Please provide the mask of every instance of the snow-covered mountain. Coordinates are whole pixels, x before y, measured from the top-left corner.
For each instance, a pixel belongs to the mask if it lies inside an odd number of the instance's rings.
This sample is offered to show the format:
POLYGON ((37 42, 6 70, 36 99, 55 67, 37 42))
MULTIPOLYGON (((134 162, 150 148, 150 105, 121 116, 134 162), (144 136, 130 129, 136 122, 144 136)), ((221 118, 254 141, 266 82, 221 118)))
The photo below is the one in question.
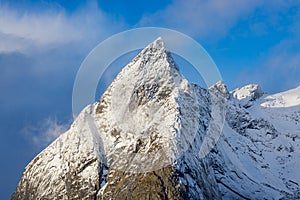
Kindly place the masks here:
POLYGON ((207 90, 188 82, 180 73, 177 65, 163 43, 163 39, 159 38, 148 46, 127 65, 123 69, 101 97, 100 101, 86 107, 78 116, 68 131, 63 134, 31 161, 26 168, 12 199, 182 199, 293 199, 300 198, 300 135, 300 87, 296 89, 274 95, 267 95, 256 85, 250 85, 228 92, 225 85, 220 81, 207 90), (226 107, 226 118, 221 136, 216 145, 204 158, 201 153, 209 132, 217 132, 223 128, 215 123, 213 112, 222 112, 219 104, 226 107))
POLYGON ((221 138, 216 146, 216 150, 209 155, 213 158, 215 175, 225 199, 232 199, 234 195, 236 199, 296 199, 300 198, 300 173, 299 169, 300 163, 300 92, 299 88, 285 92, 273 95, 264 94, 257 85, 248 85, 244 87, 233 91, 229 100, 225 126, 221 138))

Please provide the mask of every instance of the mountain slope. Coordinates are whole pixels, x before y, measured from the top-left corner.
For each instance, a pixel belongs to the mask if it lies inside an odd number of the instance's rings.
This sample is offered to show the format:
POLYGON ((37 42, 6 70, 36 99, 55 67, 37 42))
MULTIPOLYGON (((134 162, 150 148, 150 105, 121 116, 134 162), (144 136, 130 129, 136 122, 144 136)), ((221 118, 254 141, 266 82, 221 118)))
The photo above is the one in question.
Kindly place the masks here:
POLYGON ((225 199, 243 198, 254 199, 278 199, 282 198, 291 199, 295 199, 300 198, 300 174, 298 168, 300 165, 300 126, 299 122, 300 112, 300 100, 293 101, 293 107, 287 107, 287 103, 291 100, 290 96, 299 96, 300 92, 298 89, 287 92, 271 95, 264 94, 257 85, 249 85, 242 88, 234 90, 229 101, 225 127, 221 138, 216 147, 216 152, 211 154, 214 161, 214 169, 216 173, 216 177, 225 199), (282 107, 276 106, 265 106, 281 101, 282 107), (288 102, 283 102, 284 98, 288 102))
POLYGON ((91 106, 89 106, 80 114, 67 132, 63 134, 37 156, 27 165, 17 188, 11 199, 41 199, 45 198, 50 199, 93 199, 100 188, 101 177, 103 172, 102 158, 99 147, 101 143, 101 139, 99 135, 95 134, 93 124, 89 123, 91 119, 89 113, 91 106))

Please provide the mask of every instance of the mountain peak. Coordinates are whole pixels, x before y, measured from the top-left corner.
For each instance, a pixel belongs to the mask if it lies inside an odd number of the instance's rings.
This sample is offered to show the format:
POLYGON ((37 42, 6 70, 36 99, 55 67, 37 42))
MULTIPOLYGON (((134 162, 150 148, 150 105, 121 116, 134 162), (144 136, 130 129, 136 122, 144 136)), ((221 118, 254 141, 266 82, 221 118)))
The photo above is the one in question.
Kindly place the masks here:
POLYGON ((222 80, 219 81, 210 87, 208 88, 213 91, 217 91, 221 93, 226 96, 229 94, 229 93, 226 86, 222 80))
MULTIPOLYGON (((115 123, 115 127, 108 131, 106 137, 110 138, 114 140, 110 133, 116 130, 120 133, 120 138, 124 139, 123 143, 132 143, 133 147, 137 143, 147 143, 152 144, 151 138, 166 138, 157 141, 155 147, 151 147, 146 151, 155 152, 153 148, 163 149, 165 145, 170 147, 172 141, 174 141, 175 130, 176 124, 175 119, 178 114, 179 104, 178 99, 182 90, 187 91, 189 88, 187 82, 180 73, 177 66, 170 53, 167 49, 162 39, 160 37, 146 47, 126 66, 123 69, 102 96, 98 105, 97 112, 101 119, 107 119, 100 122, 102 124, 107 124, 107 127, 115 123), (130 135, 131 139, 125 139, 126 135, 130 135)), ((144 170, 148 171, 152 169, 152 165, 143 164, 141 168, 133 170, 144 170)), ((169 164, 169 160, 166 160, 167 163, 162 162, 155 164, 158 166, 169 164)), ((169 152, 168 157, 174 158, 174 152, 169 152)))
POLYGON ((150 48, 157 50, 159 50, 166 51, 167 49, 165 44, 162 38, 163 37, 159 37, 156 39, 145 48, 144 51, 145 51, 150 48))
POLYGON ((257 84, 249 84, 245 86, 244 87, 235 89, 232 93, 237 99, 241 100, 254 95, 256 99, 263 95, 263 91, 262 91, 260 86, 257 84))
POLYGON ((246 108, 251 107, 254 101, 263 96, 264 92, 262 91, 260 86, 256 84, 250 84, 240 88, 238 88, 231 92, 233 96, 234 97, 239 100, 240 100, 241 105, 246 108))
POLYGON ((182 75, 180 74, 179 69, 171 54, 167 49, 166 46, 161 37, 159 37, 143 49, 129 64, 125 66, 112 83, 110 88, 118 87, 118 85, 126 85, 129 87, 120 87, 120 90, 128 91, 132 89, 132 87, 148 87, 145 85, 162 85, 176 83, 174 84, 179 85, 182 79, 182 75), (131 89, 128 88, 131 87, 131 89))

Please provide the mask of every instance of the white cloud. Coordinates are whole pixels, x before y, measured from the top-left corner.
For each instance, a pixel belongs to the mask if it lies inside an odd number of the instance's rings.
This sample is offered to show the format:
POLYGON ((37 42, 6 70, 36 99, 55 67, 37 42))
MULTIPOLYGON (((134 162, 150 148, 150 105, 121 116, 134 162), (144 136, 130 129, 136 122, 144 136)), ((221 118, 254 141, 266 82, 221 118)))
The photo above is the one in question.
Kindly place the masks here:
POLYGON ((287 0, 275 0, 271 1, 265 0, 205 0, 174 0, 173 3, 164 9, 152 14, 146 15, 140 20, 139 25, 162 26, 178 30, 197 38, 203 40, 211 39, 216 41, 221 38, 229 36, 230 30, 238 25, 240 21, 249 23, 251 30, 242 30, 244 31, 253 32, 257 31, 257 35, 265 34, 266 28, 264 23, 268 23, 275 27, 280 25, 280 17, 287 15, 283 11, 287 10, 293 6, 299 4, 299 2, 287 0), (263 15, 258 17, 256 12, 258 12, 263 15))
POLYGON ((53 43, 58 43, 67 42, 80 39, 81 35, 72 24, 68 23, 68 20, 63 12, 45 13, 41 13, 37 15, 26 13, 20 15, 17 13, 10 10, 6 10, 2 8, 0 12, 0 26, 0 30, 2 34, 8 36, 8 40, 22 40, 34 42, 38 45, 45 45, 53 43))
POLYGON ((49 119, 44 120, 40 122, 35 125, 31 125, 24 128, 21 132, 24 136, 32 142, 35 146, 39 148, 41 147, 43 148, 48 145, 69 128, 70 124, 70 123, 63 124, 58 122, 57 119, 47 118, 49 119))
POLYGON ((250 13, 257 7, 262 4, 261 1, 255 0, 248 0, 244 1, 236 0, 208 0, 210 1, 202 0, 188 0, 190 1, 182 0, 176 0, 173 4, 169 6, 164 10, 159 11, 154 14, 146 16, 140 21, 140 24, 145 25, 151 25, 156 24, 165 25, 171 28, 175 28, 184 32, 200 38, 212 36, 224 36, 233 25, 241 18, 246 16, 250 13))
POLYGON ((272 47, 269 52, 266 53, 262 59, 261 63, 252 70, 248 69, 241 72, 237 78, 237 85, 252 83, 257 83, 262 86, 263 90, 271 93, 275 93, 280 91, 284 91, 290 89, 300 86, 300 49, 295 44, 300 44, 300 36, 299 38, 287 39, 283 40, 278 44, 272 47))
POLYGON ((43 48, 56 46, 73 42, 93 42, 110 34, 121 27, 124 27, 121 22, 115 21, 112 17, 107 15, 101 11, 96 3, 92 3, 71 14, 66 13, 62 8, 51 9, 40 11, 33 10, 25 12, 8 7, 0 6, 0 53, 6 52, 7 53, 17 51, 24 53, 29 49, 43 47, 43 48))

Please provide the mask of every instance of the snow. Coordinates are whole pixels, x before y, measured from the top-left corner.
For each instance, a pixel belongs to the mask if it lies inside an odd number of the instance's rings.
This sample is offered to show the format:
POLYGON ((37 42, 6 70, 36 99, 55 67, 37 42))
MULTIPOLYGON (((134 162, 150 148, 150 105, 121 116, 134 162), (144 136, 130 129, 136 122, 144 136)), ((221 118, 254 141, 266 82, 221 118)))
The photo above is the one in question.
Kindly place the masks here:
POLYGON ((261 97, 263 95, 263 91, 261 89, 259 85, 254 84, 250 84, 240 88, 238 88, 231 92, 232 96, 239 100, 241 106, 246 107, 246 108, 252 106, 254 101, 261 97))
POLYGON ((232 97, 228 105, 228 110, 227 123, 223 130, 223 134, 217 146, 218 154, 211 154, 218 165, 221 165, 222 173, 217 173, 216 176, 222 183, 220 187, 225 199, 233 198, 240 198, 242 197, 228 190, 230 187, 233 191, 237 191, 241 195, 253 199, 271 198, 278 199, 284 197, 295 198, 300 196, 295 196, 300 189, 299 185, 300 181, 300 173, 298 169, 300 165, 300 127, 299 123, 300 113, 300 106, 295 101, 299 95, 299 87, 280 94, 259 96, 253 100, 253 92, 259 88, 255 85, 249 85, 241 89, 237 89, 232 92, 232 97), (247 103, 251 102, 250 107, 247 103))
POLYGON ((295 106, 300 106, 300 85, 299 87, 283 92, 277 94, 271 95, 265 97, 266 102, 265 102, 260 105, 264 107, 281 108, 285 108, 295 106))
POLYGON ((232 93, 234 97, 238 99, 239 100, 240 100, 250 97, 254 94, 254 92, 262 93, 261 89, 260 89, 259 85, 254 84, 250 84, 245 86, 244 87, 235 89, 232 93))

